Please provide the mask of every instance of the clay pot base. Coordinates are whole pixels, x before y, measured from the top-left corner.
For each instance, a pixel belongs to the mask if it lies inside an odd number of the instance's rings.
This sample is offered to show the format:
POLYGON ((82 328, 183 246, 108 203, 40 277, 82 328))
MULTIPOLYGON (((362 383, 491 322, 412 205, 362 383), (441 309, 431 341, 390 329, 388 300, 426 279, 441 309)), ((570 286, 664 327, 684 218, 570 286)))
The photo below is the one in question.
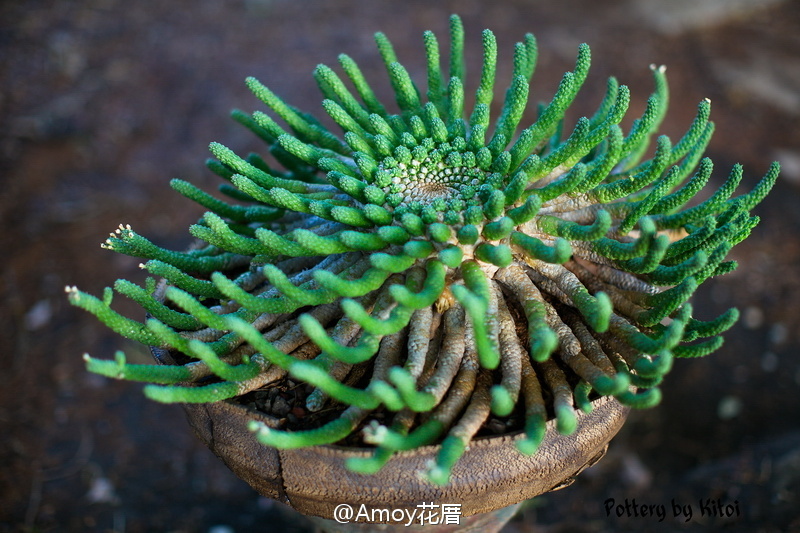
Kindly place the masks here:
MULTIPOLYGON (((570 484, 579 473, 603 457, 610 441, 623 424, 630 409, 609 396, 593 401, 591 413, 577 412, 578 423, 576 431, 570 435, 558 434, 554 420, 548 421, 545 437, 538 451, 529 457, 517 451, 515 443, 525 436, 520 433, 476 439, 454 467, 450 483, 442 488, 419 478, 418 473, 436 456, 439 446, 429 446, 397 453, 377 474, 358 474, 344 467, 346 458, 371 456, 371 449, 323 446, 286 450, 279 450, 261 445, 248 428, 249 421, 254 419, 269 423, 266 417, 233 401, 225 401, 209 404, 183 404, 188 419, 198 437, 237 475, 262 495, 285 503, 302 514, 333 520, 337 505, 348 504, 357 510, 363 503, 366 509, 402 509, 411 512, 421 503, 461 504, 461 521, 470 516, 495 511, 570 484)), ((171 358, 164 350, 153 349, 153 355, 160 363, 169 364, 171 358)))

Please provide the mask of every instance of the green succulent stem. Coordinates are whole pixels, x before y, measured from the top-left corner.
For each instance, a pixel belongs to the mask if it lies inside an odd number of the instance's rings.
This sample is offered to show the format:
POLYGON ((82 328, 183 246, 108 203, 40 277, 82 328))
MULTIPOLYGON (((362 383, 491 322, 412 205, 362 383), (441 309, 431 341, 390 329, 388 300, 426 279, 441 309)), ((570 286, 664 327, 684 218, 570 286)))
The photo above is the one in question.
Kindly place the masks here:
POLYGON ((143 286, 121 279, 99 298, 69 286, 67 298, 124 337, 174 353, 176 365, 131 365, 120 351, 112 361, 84 356, 88 370, 111 378, 145 382, 145 395, 159 402, 246 402, 255 391, 297 384, 296 410, 314 414, 315 425, 251 423, 255 438, 268 447, 291 448, 348 442, 375 445, 374 454, 348 461, 347 467, 362 473, 378 471, 398 451, 439 444, 435 461, 423 476, 435 485, 448 483, 453 469, 491 417, 522 433, 516 445, 522 454, 534 454, 541 444, 549 417, 564 435, 577 431, 578 409, 589 412, 595 399, 606 396, 639 409, 655 405, 661 397, 659 386, 677 358, 702 357, 718 349, 739 315, 735 308, 707 321, 694 318, 690 299, 706 280, 735 269, 728 252, 749 235, 760 219, 751 213, 773 187, 780 169, 776 162, 753 188, 741 194, 744 168, 736 164, 720 187, 709 189, 714 164, 702 155, 713 133, 709 99, 700 102, 694 119, 677 143, 658 133, 670 100, 665 67, 651 67, 655 87, 641 115, 621 126, 630 106, 631 90, 611 77, 596 113, 575 119, 570 109, 590 71, 590 46, 580 44, 574 68, 563 76, 553 96, 536 110, 529 97, 540 48, 530 33, 514 47, 511 82, 496 96, 499 51, 494 33, 486 29, 480 36, 482 62, 475 79, 468 78, 465 62, 466 33, 459 17, 450 18, 449 53, 443 54, 434 32, 423 34, 425 85, 414 79, 384 33, 374 36, 395 102, 383 103, 357 63, 347 55, 338 56, 340 71, 321 64, 314 71, 327 122, 305 113, 254 78, 245 81, 264 108, 249 114, 236 109, 231 116, 266 143, 266 154, 243 157, 220 143, 211 143, 208 167, 226 182, 219 188, 226 200, 182 180, 172 180, 173 189, 208 210, 188 231, 198 244, 188 251, 166 250, 122 224, 102 247, 139 258, 150 276, 143 286), (114 310, 116 292, 137 303, 149 314, 142 322, 114 310))

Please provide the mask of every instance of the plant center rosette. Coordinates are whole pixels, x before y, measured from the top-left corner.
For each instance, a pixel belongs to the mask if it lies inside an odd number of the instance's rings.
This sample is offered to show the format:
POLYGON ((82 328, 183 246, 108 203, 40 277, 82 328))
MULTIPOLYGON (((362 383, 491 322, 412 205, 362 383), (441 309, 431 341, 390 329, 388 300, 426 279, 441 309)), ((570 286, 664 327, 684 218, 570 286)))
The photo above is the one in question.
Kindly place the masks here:
POLYGON ((120 351, 113 361, 85 357, 90 371, 116 378, 148 382, 144 394, 160 402, 205 403, 231 399, 275 413, 275 423, 252 422, 250 429, 262 444, 281 449, 336 443, 373 449, 372 456, 349 459, 347 467, 358 472, 376 472, 399 451, 440 444, 436 458, 421 475, 434 484, 447 484, 452 469, 474 438, 484 435, 524 432, 516 447, 524 454, 535 454, 550 418, 564 435, 576 430, 576 409, 591 410, 591 400, 607 395, 630 407, 649 407, 660 401, 659 385, 676 357, 699 357, 716 350, 739 315, 734 308, 710 321, 694 319, 688 299, 703 281, 736 268, 725 256, 759 221, 749 212, 768 193, 778 174, 777 163, 751 191, 735 196, 743 171, 737 164, 721 186, 692 201, 709 183, 713 163, 702 155, 713 131, 708 100, 701 102, 695 119, 678 143, 656 134, 668 104, 664 68, 652 68, 656 86, 642 116, 633 120, 627 135, 620 126, 629 104, 629 89, 612 78, 595 114, 568 125, 565 115, 588 74, 590 49, 580 45, 575 70, 565 74, 549 104, 529 106, 528 92, 537 57, 537 43, 531 34, 514 48, 512 80, 492 120, 497 50, 494 34, 483 31, 483 61, 471 112, 466 113, 462 23, 452 17, 447 74, 442 71, 439 45, 433 32, 424 33, 428 91, 422 95, 383 34, 375 36, 396 100, 396 113, 386 109, 350 56, 339 56, 344 78, 323 64, 314 71, 331 127, 291 106, 253 78, 246 83, 269 110, 232 116, 266 142, 270 156, 241 156, 214 142, 209 167, 226 181, 216 196, 183 181, 173 180, 174 189, 208 209, 190 233, 203 244, 184 252, 162 249, 125 225, 111 235, 104 247, 147 260, 142 267, 152 275, 142 286, 122 279, 100 299, 70 287, 69 298, 125 337, 172 352, 177 365, 129 365, 120 351), (122 316, 110 307, 115 291, 140 303, 150 317, 143 323, 122 316), (525 114, 537 116, 529 126, 519 124, 525 114), (167 281, 157 297, 157 277, 167 281))

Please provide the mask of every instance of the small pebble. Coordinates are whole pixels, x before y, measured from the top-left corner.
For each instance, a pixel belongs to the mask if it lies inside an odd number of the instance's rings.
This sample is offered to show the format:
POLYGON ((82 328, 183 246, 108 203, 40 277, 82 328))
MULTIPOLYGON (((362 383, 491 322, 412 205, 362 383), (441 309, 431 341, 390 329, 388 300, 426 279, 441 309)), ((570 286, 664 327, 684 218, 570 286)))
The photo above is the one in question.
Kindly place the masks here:
POLYGON ((773 352, 767 352, 764 353, 761 359, 761 367, 764 372, 770 373, 775 371, 778 367, 779 359, 777 355, 773 352))
POLYGON ((52 315, 52 311, 50 303, 46 298, 37 302, 25 315, 25 326, 28 331, 35 331, 45 326, 50 322, 52 315))
POLYGON ((738 416, 742 409, 742 402, 738 397, 732 396, 725 396, 720 401, 718 405, 717 412, 718 417, 722 420, 730 420, 738 416))
POLYGON ((779 345, 785 343, 788 338, 788 329, 784 324, 780 323, 776 323, 770 328, 768 336, 771 343, 775 345, 779 345))
POLYGON ((621 477, 628 486, 637 489, 645 489, 652 484, 653 474, 649 468, 642 462, 638 455, 631 453, 623 456, 622 461, 622 466, 621 477))
POLYGON ((761 308, 754 306, 750 306, 745 308, 742 315, 742 321, 744 326, 748 329, 756 329, 762 326, 764 322, 764 314, 761 308))
POLYGON ((506 427, 504 423, 497 419, 493 418, 488 420, 486 424, 486 428, 490 431, 495 434, 502 434, 506 432, 506 427))
POLYGON ((90 503, 114 503, 117 499, 112 481, 105 477, 97 477, 92 480, 90 488, 87 494, 87 498, 90 503))
POLYGON ((272 414, 278 417, 284 417, 291 411, 291 407, 286 399, 281 396, 276 396, 272 403, 271 408, 272 414))

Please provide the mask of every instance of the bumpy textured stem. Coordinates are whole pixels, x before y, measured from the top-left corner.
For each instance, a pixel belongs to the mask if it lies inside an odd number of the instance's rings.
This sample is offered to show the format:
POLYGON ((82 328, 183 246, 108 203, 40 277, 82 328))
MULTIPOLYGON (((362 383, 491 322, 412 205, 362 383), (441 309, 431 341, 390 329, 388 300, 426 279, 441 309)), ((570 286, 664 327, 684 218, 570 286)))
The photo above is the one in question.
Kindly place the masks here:
POLYGON ((189 231, 201 244, 187 252, 168 251, 123 225, 102 246, 146 260, 142 266, 152 277, 142 286, 122 279, 99 298, 69 287, 69 299, 127 338, 175 352, 176 366, 130 365, 120 352, 112 362, 86 356, 88 370, 111 377, 147 382, 146 395, 162 402, 250 401, 261 392, 300 383, 293 407, 295 422, 278 427, 254 424, 258 440, 283 449, 335 442, 376 444, 374 456, 348 464, 360 472, 375 472, 397 451, 439 442, 442 449, 426 477, 443 484, 472 439, 490 432, 489 416, 526 435, 517 448, 529 455, 540 445, 549 412, 563 434, 576 430, 576 407, 587 411, 598 396, 612 396, 629 406, 648 407, 660 399, 659 385, 677 357, 700 357, 717 349, 738 316, 735 308, 710 321, 693 318, 689 299, 704 281, 736 268, 726 256, 759 222, 750 212, 774 185, 780 168, 775 163, 753 190, 736 196, 744 171, 736 164, 720 188, 694 201, 710 181, 713 165, 702 154, 713 132, 709 100, 702 101, 688 130, 677 142, 656 134, 670 100, 664 67, 652 67, 655 90, 626 134, 620 125, 630 105, 630 90, 612 77, 597 112, 570 122, 566 114, 587 76, 592 57, 588 45, 580 45, 574 70, 564 75, 553 97, 539 108, 538 118, 527 126, 529 88, 539 51, 532 34, 515 46, 510 84, 492 119, 498 51, 492 31, 482 32, 482 62, 473 99, 464 63, 465 31, 458 16, 451 19, 450 57, 442 57, 435 34, 424 33, 427 91, 418 87, 385 35, 376 34, 377 47, 395 96, 396 111, 381 102, 357 64, 347 55, 339 58, 346 79, 322 64, 313 72, 336 133, 287 102, 252 77, 246 83, 267 109, 249 114, 236 110, 232 117, 266 142, 271 157, 241 156, 219 143, 211 143, 209 168, 224 179, 224 200, 181 180, 172 180, 172 188, 209 210, 189 231), (141 323, 111 308, 115 292, 138 302, 151 317, 141 323))

